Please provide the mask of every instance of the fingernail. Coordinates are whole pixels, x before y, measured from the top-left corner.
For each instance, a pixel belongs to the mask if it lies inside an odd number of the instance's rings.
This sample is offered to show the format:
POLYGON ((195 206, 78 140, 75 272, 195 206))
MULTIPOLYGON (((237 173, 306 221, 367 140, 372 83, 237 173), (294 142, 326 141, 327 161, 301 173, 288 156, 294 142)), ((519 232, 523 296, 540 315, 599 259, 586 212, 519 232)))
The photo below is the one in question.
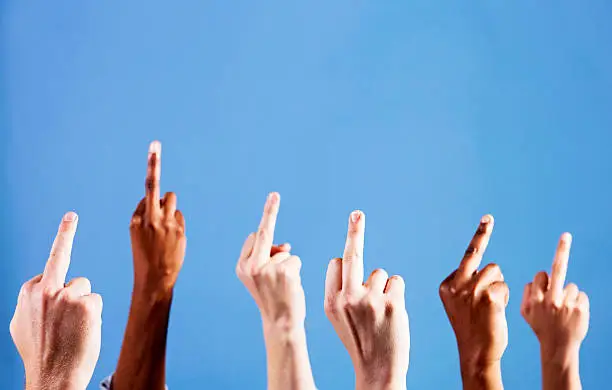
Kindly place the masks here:
POLYGON ((487 224, 491 222, 491 217, 490 215, 486 215, 481 218, 481 223, 483 224, 487 224))
POLYGON ((277 192, 273 192, 269 194, 268 199, 269 203, 271 204, 275 204, 279 201, 280 197, 280 196, 277 192))
POLYGON ((360 220, 361 216, 361 211, 360 211, 356 210, 358 211, 353 211, 351 214, 351 220, 353 223, 357 223, 360 220))
POLYGON ((562 234, 561 239, 565 242, 570 243, 572 240, 572 235, 570 233, 566 232, 562 234))
POLYGON ((69 212, 64 215, 63 220, 67 222, 73 222, 77 220, 78 216, 75 212, 69 212))
POLYGON ((158 141, 152 141, 149 148, 149 153, 155 154, 159 154, 161 151, 161 143, 158 141))

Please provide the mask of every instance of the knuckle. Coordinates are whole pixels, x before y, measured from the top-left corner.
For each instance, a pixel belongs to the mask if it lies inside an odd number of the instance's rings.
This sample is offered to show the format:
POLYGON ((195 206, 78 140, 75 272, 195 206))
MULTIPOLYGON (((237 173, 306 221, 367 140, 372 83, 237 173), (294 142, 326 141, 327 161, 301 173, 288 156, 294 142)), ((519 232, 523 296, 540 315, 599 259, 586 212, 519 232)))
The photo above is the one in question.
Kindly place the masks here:
POLYGON ((272 272, 270 272, 269 267, 260 267, 258 268, 252 268, 250 271, 250 275, 253 281, 257 284, 266 283, 273 279, 272 272))
POLYGON ((386 317, 390 317, 393 316, 397 309, 395 305, 392 301, 385 303, 385 315, 386 317))
POLYGON ((151 191, 155 189, 157 185, 158 182, 155 177, 151 176, 149 177, 147 177, 145 181, 145 186, 147 190, 151 191))
POLYGON ((32 288, 31 284, 27 283, 23 283, 21 287, 18 295, 21 297, 23 297, 29 295, 32 289, 32 288))
POLYGON ((324 310, 326 314, 334 316, 338 313, 337 299, 336 301, 335 297, 330 296, 326 296, 324 300, 324 310))
POLYGON ((261 240, 265 240, 268 238, 268 234, 265 228, 263 227, 259 227, 257 231, 257 237, 261 240))
POLYGON ((43 300, 49 300, 54 299, 57 294, 60 298, 64 298, 65 292, 64 294, 64 289, 61 289, 58 294, 58 292, 48 286, 43 286, 40 290, 40 295, 43 300))
POLYGON ((470 244, 467 248, 464 253, 464 257, 467 256, 469 256, 477 254, 479 252, 479 248, 473 244, 470 244))
POLYGON ((364 299, 363 299, 360 306, 367 313, 374 313, 378 311, 379 306, 376 301, 368 296, 364 299))

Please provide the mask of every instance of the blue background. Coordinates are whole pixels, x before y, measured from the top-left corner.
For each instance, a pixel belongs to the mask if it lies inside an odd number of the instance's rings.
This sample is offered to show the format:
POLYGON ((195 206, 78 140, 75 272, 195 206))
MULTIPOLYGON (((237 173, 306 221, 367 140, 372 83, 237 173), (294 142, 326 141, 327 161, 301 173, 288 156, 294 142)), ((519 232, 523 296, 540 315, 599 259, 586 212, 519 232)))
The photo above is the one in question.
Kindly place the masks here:
POLYGON ((167 380, 172 389, 265 389, 265 362, 258 310, 234 274, 235 261, 245 236, 256 227, 267 191, 278 190, 283 196, 277 239, 290 241, 303 260, 303 281, 307 295, 310 354, 317 383, 321 389, 348 389, 354 384, 351 362, 323 313, 324 272, 329 258, 342 254, 348 212, 358 207, 367 213, 366 273, 379 266, 405 277, 412 338, 409 389, 459 389, 460 379, 454 337, 438 298, 438 283, 456 267, 481 215, 490 211, 496 218, 496 229, 485 260, 499 262, 512 291, 509 307, 510 344, 502 363, 508 389, 535 389, 540 387, 538 343, 518 312, 523 287, 540 268, 548 270, 559 234, 566 230, 575 234, 568 278, 590 294, 592 309, 591 329, 581 352, 584 388, 603 389, 612 379, 608 358, 612 347, 609 281, 612 266, 610 169, 612 161, 612 4, 606 0, 583 2, 426 2, 349 0, 294 2, 272 1, 93 2, 0 0, 0 121, 3 170, 0 279, 0 375, 4 388, 20 388, 23 371, 7 328, 21 283, 42 270, 59 220, 65 210, 76 210, 81 216, 70 274, 87 276, 104 299, 103 347, 92 385, 115 368, 127 315, 133 277, 127 224, 143 190, 148 141, 159 138, 163 143, 162 191, 175 190, 187 220, 188 248, 176 291, 169 333, 167 380))

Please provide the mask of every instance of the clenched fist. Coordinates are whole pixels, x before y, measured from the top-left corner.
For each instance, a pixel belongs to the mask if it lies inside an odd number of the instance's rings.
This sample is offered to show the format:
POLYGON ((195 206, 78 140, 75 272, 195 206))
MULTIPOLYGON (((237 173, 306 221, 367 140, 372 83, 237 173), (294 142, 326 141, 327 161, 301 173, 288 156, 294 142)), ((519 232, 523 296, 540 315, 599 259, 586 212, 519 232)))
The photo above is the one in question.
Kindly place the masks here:
POLYGON ((167 291, 173 288, 184 260, 186 246, 185 227, 183 215, 177 208, 177 196, 171 192, 165 194, 164 198, 160 199, 161 153, 161 144, 156 141, 150 144, 146 182, 146 194, 137 207, 131 220, 130 229, 134 263, 135 281, 135 286, 149 290, 158 290, 167 291))
POLYGON ((304 324, 306 313, 305 298, 300 276, 301 262, 300 258, 289 253, 290 247, 288 243, 278 246, 272 245, 280 201, 279 193, 271 193, 267 198, 262 218, 257 232, 249 235, 244 244, 236 268, 237 275, 253 297, 261 313, 267 356, 268 390, 314 390, 315 386, 308 356, 304 324))
POLYGON ((408 315, 405 306, 404 292, 405 288, 403 279, 399 276, 389 277, 383 269, 376 269, 364 285, 364 271, 363 257, 365 226, 365 215, 358 210, 350 214, 346 243, 343 258, 331 259, 326 276, 325 312, 346 348, 353 362, 356 378, 356 388, 372 390, 381 389, 405 389, 409 360, 410 339, 408 315))
POLYGON ((509 296, 509 291, 499 266, 495 264, 489 264, 479 271, 478 269, 492 232, 494 222, 492 216, 488 215, 483 217, 479 226, 458 268, 445 279, 440 286, 440 296, 457 339, 463 379, 465 388, 502 388, 499 365, 508 342, 508 333, 505 312, 509 296))
POLYGON ((86 388, 92 376, 100 352, 102 299, 98 294, 92 293, 89 280, 82 278, 75 278, 65 285, 65 279, 69 267, 72 247, 77 225, 77 214, 70 212, 65 215, 61 223, 43 274, 35 277, 23 285, 20 292, 16 309, 10 325, 11 335, 24 363, 26 378, 26 389, 34 389, 81 390, 86 388))
POLYGON ((522 315, 534 331, 540 342, 543 373, 544 389, 570 389, 575 390, 581 388, 578 372, 578 357, 581 344, 587 334, 589 323, 589 300, 587 294, 580 291, 576 285, 571 283, 564 287, 568 267, 569 255, 572 238, 569 233, 564 233, 561 237, 557 248, 550 275, 543 271, 536 274, 534 280, 525 287, 521 310, 522 315))

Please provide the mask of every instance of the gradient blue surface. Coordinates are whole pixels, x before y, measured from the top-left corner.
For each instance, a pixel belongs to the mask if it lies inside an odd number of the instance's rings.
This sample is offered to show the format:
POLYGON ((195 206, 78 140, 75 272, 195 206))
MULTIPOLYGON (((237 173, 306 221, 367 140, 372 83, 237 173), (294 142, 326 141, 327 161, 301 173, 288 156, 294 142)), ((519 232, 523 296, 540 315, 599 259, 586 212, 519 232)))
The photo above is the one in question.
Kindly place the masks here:
POLYGON ((114 370, 126 321, 132 278, 128 223, 133 209, 142 195, 148 142, 159 138, 163 143, 162 191, 175 190, 187 219, 188 255, 177 286, 170 324, 167 379, 171 389, 264 389, 265 381, 264 351, 257 308, 234 275, 234 264, 244 237, 256 227, 267 191, 278 190, 283 197, 277 239, 290 242, 303 260, 303 280, 307 296, 309 344, 317 385, 322 389, 349 389, 353 384, 352 366, 322 310, 324 275, 328 259, 341 254, 349 211, 358 207, 367 213, 366 273, 379 266, 405 277, 412 338, 409 389, 459 389, 460 382, 455 341, 437 294, 438 283, 456 266, 482 214, 489 212, 496 216, 496 230, 485 260, 500 262, 512 292, 508 312, 511 341, 502 364, 508 389, 538 389, 540 381, 538 343, 518 312, 523 287, 539 269, 548 269, 559 234, 567 230, 575 235, 568 277, 591 295, 592 325, 581 354, 582 379, 586 389, 604 389, 612 378, 607 357, 612 346, 609 284, 612 220, 610 175, 612 138, 612 5, 605 0, 585 2, 380 2, 356 0, 293 2, 160 2, 32 2, 0 0, 0 124, 3 155, 0 284, 0 376, 3 389, 18 389, 22 382, 22 368, 7 331, 20 284, 41 271, 62 213, 73 209, 81 215, 70 275, 87 276, 104 299, 103 346, 94 382, 114 370))

